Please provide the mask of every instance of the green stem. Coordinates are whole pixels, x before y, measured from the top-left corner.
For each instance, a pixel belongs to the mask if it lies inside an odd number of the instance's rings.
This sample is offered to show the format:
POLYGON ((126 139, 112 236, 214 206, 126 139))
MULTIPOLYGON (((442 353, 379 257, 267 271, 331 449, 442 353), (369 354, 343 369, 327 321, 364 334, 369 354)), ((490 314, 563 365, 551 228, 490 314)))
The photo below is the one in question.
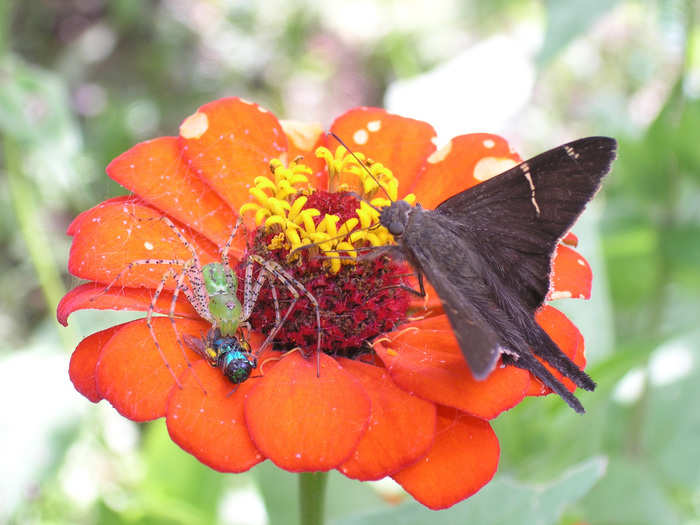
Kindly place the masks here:
MULTIPOLYGON (((39 219, 42 211, 39 207, 32 187, 23 174, 19 144, 11 137, 6 134, 3 138, 3 147, 8 185, 18 225, 37 275, 48 308, 54 312, 65 290, 53 256, 49 249, 50 243, 46 232, 39 219)), ((66 348, 73 348, 76 337, 72 329, 58 330, 62 341, 66 348)))
POLYGON ((322 525, 324 522, 324 516, 325 498, 328 472, 311 472, 309 473, 299 473, 299 480, 300 521, 301 525, 322 525))

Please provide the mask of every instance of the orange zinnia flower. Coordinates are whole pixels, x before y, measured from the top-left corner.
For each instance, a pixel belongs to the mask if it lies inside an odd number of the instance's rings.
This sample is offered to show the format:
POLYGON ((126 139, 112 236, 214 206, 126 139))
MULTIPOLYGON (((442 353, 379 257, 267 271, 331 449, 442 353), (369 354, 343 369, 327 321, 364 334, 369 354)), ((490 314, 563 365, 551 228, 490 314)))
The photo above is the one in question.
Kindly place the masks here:
MULTIPOLYGON (((350 478, 371 481, 390 475, 418 501, 433 509, 445 508, 475 493, 492 478, 498 466, 499 443, 488 421, 529 395, 548 394, 538 380, 522 369, 499 366, 485 381, 474 381, 435 294, 418 300, 398 287, 408 267, 383 257, 359 260, 346 255, 356 247, 384 242, 359 231, 370 218, 355 194, 382 196, 341 151, 334 155, 318 146, 335 147, 319 127, 280 121, 262 108, 234 97, 207 103, 181 124, 179 137, 164 137, 141 143, 115 159, 107 168, 107 174, 132 192, 133 196, 110 199, 79 215, 67 229, 73 240, 68 268, 73 275, 91 281, 69 292, 58 307, 58 320, 64 324, 72 311, 88 308, 152 311, 169 315, 152 318, 152 331, 144 318, 94 333, 79 344, 71 358, 70 377, 78 391, 94 402, 105 398, 124 416, 138 422, 164 417, 174 442, 219 472, 241 472, 266 459, 292 472, 338 470, 350 478), (318 334, 308 299, 303 297, 276 337, 276 349, 265 351, 253 376, 235 389, 220 371, 181 342, 184 336, 201 337, 212 328, 181 292, 174 301, 175 277, 196 252, 201 266, 218 260, 242 208, 249 232, 250 252, 243 235, 236 238, 229 252, 239 274, 249 252, 278 262, 317 299, 321 313, 322 354, 310 357, 318 334), (315 252, 294 249, 304 237, 316 243, 315 252), (354 230, 342 245, 325 242, 354 230), (306 352, 283 352, 299 345, 306 352), (165 289, 153 300, 157 288, 165 289)), ((363 156, 396 199, 411 193, 425 208, 433 208, 446 198, 506 169, 520 160, 501 137, 489 134, 462 135, 437 152, 431 125, 373 108, 356 108, 339 117, 330 128, 363 156)), ((589 297, 592 273, 580 254, 562 243, 555 256, 551 297, 589 297)), ((536 318, 561 349, 583 368, 583 339, 574 325, 558 310, 544 305, 536 318)), ((256 349, 274 321, 270 286, 264 286, 251 317, 251 345, 256 349)), ((277 285, 283 302, 285 290, 277 285)), ((572 234, 564 242, 575 244, 572 234)))

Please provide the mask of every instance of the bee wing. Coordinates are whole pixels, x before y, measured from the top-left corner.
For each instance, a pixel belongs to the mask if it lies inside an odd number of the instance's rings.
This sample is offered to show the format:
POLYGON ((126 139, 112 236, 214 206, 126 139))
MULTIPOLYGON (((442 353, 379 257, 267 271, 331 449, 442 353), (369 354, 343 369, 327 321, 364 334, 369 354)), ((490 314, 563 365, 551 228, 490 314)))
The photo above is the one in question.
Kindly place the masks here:
POLYGON ((188 334, 182 334, 183 341, 188 348, 194 351, 202 357, 207 358, 206 348, 205 343, 200 337, 196 337, 188 334))
POLYGON ((603 178, 609 171, 616 154, 616 140, 605 137, 590 137, 577 140, 545 152, 471 188, 457 194, 440 204, 435 211, 458 223, 463 234, 469 237, 483 258, 497 274, 504 284, 533 312, 542 304, 548 291, 552 257, 558 241, 567 233, 599 188, 603 178))

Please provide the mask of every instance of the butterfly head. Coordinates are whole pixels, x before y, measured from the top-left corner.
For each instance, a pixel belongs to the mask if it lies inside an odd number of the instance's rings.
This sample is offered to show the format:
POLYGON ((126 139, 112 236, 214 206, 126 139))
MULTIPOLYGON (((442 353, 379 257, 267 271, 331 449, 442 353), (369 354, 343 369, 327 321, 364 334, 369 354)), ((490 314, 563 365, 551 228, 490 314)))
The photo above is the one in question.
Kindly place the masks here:
POLYGON ((405 200, 398 200, 388 206, 383 208, 380 214, 379 220, 381 225, 385 227, 395 238, 399 238, 404 232, 413 206, 405 200))

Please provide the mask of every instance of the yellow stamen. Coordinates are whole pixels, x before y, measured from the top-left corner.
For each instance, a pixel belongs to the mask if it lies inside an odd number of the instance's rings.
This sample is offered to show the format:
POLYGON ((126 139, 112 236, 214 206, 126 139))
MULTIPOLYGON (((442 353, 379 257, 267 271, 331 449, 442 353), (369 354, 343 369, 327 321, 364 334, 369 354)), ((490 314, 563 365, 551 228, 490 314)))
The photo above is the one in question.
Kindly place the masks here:
MULTIPOLYGON (((359 152, 354 156, 340 145, 333 153, 325 147, 316 148, 316 156, 324 160, 327 166, 331 186, 340 191, 361 191, 363 200, 355 211, 357 215, 340 223, 340 216, 333 214, 322 214, 318 209, 305 207, 313 190, 310 186, 308 176, 313 173, 310 167, 301 163, 302 157, 297 158, 287 166, 282 159, 273 159, 270 163, 270 175, 255 177, 253 186, 249 190, 252 200, 240 207, 240 214, 255 212, 255 224, 279 230, 267 247, 272 250, 285 248, 297 257, 299 248, 308 245, 315 245, 320 253, 328 257, 327 268, 332 273, 339 272, 343 264, 353 264, 361 246, 381 246, 393 243, 393 237, 379 222, 379 212, 373 206, 380 209, 389 205, 398 198, 398 181, 387 167, 366 157, 359 152)), ((403 199, 411 204, 415 203, 415 196, 411 194, 403 199)))

